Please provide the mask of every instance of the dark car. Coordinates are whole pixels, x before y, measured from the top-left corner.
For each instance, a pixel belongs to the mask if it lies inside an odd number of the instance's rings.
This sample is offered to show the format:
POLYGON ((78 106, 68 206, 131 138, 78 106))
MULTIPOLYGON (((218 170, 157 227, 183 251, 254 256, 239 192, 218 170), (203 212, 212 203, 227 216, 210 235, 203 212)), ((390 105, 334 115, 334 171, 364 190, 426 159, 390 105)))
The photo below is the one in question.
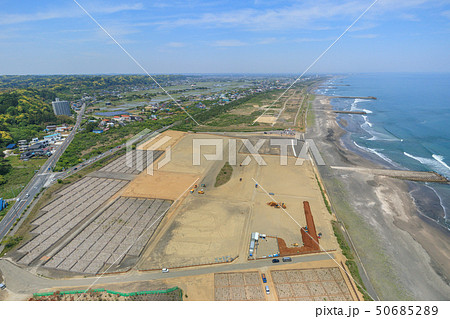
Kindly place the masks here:
POLYGON ((272 259, 272 263, 278 263, 281 261, 278 259, 272 259))

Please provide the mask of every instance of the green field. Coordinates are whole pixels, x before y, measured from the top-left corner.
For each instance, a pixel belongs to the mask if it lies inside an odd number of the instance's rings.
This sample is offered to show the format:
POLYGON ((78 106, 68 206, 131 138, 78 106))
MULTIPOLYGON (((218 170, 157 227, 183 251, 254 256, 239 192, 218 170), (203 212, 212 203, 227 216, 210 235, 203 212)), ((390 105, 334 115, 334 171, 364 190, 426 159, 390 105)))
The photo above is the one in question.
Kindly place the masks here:
POLYGON ((227 162, 226 162, 220 171, 216 178, 215 187, 219 187, 219 186, 223 185, 228 182, 231 178, 233 170, 232 166, 227 162))
POLYGON ((34 175, 36 170, 38 170, 45 162, 48 158, 41 158, 37 159, 33 158, 28 161, 23 161, 19 159, 19 156, 11 156, 6 159, 11 165, 12 169, 5 175, 6 183, 0 186, 0 197, 5 198, 13 198, 18 195, 24 186, 26 186, 31 179, 34 175))

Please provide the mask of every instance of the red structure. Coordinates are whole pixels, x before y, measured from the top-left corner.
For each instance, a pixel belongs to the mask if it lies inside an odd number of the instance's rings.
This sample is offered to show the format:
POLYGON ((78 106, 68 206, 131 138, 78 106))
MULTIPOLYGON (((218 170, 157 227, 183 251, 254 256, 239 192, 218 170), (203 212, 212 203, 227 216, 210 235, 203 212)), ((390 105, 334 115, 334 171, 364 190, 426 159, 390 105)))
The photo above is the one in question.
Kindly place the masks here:
POLYGON ((308 201, 304 201, 303 203, 307 226, 307 230, 302 227, 301 230, 301 234, 303 243, 303 247, 287 247, 285 241, 281 238, 277 238, 280 254, 280 256, 284 256, 297 255, 303 254, 320 252, 319 240, 317 234, 315 226, 314 221, 308 201))

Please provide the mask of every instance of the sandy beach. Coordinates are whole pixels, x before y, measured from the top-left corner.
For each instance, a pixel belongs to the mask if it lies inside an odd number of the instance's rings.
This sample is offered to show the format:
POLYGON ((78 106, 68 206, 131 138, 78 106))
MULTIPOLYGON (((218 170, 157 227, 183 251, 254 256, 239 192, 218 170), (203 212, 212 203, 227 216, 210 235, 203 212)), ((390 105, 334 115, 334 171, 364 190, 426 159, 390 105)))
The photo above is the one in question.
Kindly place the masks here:
POLYGON ((338 170, 329 166, 342 166, 380 169, 385 168, 348 150, 343 141, 349 138, 346 133, 336 122, 336 114, 332 112, 332 108, 327 97, 317 96, 313 103, 315 118, 314 126, 308 129, 306 137, 314 140, 327 165, 318 168, 338 218, 344 223, 373 286, 380 300, 448 300, 450 293, 449 279, 450 275, 450 234, 433 221, 420 213, 410 192, 425 187, 420 183, 403 181, 389 177, 372 175, 362 171, 338 170))

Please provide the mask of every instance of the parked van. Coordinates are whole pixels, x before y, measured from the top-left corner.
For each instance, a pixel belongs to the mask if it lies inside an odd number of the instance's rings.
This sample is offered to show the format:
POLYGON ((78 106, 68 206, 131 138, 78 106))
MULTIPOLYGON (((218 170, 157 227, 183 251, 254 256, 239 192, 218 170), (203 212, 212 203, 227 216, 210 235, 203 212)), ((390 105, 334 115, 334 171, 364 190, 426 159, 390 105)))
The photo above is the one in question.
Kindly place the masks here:
POLYGON ((282 260, 284 262, 291 262, 292 261, 291 257, 283 257, 282 260))
POLYGON ((266 285, 265 288, 266 294, 270 294, 269 286, 266 285))

